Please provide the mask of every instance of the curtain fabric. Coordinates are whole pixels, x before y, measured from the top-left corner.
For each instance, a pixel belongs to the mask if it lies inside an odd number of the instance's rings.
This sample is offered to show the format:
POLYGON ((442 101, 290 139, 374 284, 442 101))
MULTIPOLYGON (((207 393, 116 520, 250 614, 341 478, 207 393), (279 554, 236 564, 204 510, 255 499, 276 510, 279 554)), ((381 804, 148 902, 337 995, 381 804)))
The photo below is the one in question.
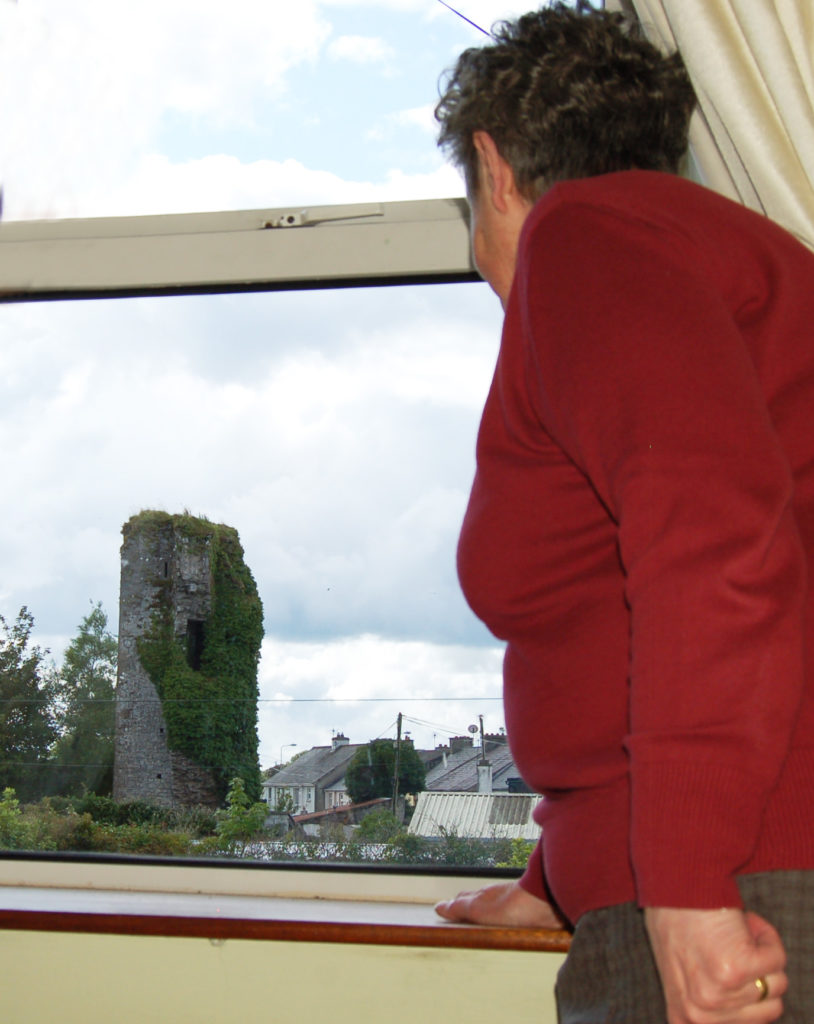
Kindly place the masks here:
POLYGON ((702 183, 771 217, 814 248, 814 2, 810 0, 626 0, 608 1, 607 7, 632 4, 648 36, 668 49, 681 49, 700 102, 691 129, 691 147, 702 183))

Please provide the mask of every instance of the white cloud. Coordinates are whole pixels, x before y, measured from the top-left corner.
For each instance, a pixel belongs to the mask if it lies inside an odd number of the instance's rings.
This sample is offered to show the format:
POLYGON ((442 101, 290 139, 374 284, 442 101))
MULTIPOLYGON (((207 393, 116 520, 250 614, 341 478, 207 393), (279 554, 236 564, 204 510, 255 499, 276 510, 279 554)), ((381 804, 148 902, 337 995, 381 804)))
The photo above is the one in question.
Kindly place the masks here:
MULTIPOLYGON (((261 763, 266 767, 278 761, 281 747, 295 742, 299 750, 330 743, 332 731, 344 732, 352 742, 366 742, 381 735, 395 736, 395 718, 400 711, 406 716, 404 730, 410 732, 417 746, 428 748, 446 741, 449 736, 464 734, 481 713, 487 731, 494 732, 502 727, 501 688, 502 648, 496 644, 489 648, 393 641, 369 634, 328 643, 294 643, 271 640, 264 641, 260 673, 260 713, 261 763)), ((297 751, 290 749, 287 758, 297 751)))
MULTIPOLYGON (((448 0, 449 6, 487 31, 496 20, 518 16, 541 5, 530 0, 521 0, 514 2, 503 0, 448 0)), ((388 10, 396 12, 413 12, 421 17, 433 20, 444 18, 456 19, 457 15, 443 6, 438 0, 319 0, 320 7, 330 10, 346 7, 374 7, 378 10, 388 10)), ((476 33, 474 27, 471 32, 476 33)), ((482 38, 481 33, 476 36, 482 38)))
POLYGON ((85 191, 105 192, 152 146, 167 114, 206 117, 211 127, 250 124, 258 106, 284 91, 288 72, 296 65, 315 60, 331 29, 311 0, 285 5, 269 4, 260 0, 234 0, 227 5, 186 0, 147 0, 135 5, 112 4, 104 0, 35 0, 15 7, 4 5, 0 36, 0 137, 5 151, 0 156, 0 166, 7 182, 8 215, 19 217, 70 215, 81 207, 76 198, 85 191))
MULTIPOLYGON (((296 139, 273 135, 274 104, 295 103, 303 128, 318 122, 320 96, 336 82, 318 73, 320 57, 327 53, 345 60, 394 63, 404 78, 413 62, 382 34, 384 12, 415 12, 420 18, 458 18, 431 0, 366 0, 378 30, 367 34, 343 33, 344 8, 356 6, 349 0, 300 0, 295 4, 270 4, 264 0, 234 0, 229 4, 191 0, 145 0, 138 4, 114 4, 106 0, 32 0, 18 4, 0 4, 0 174, 5 185, 5 217, 14 219, 170 210, 212 209, 233 205, 219 199, 231 193, 254 206, 264 161, 244 161, 236 173, 226 157, 200 153, 199 141, 212 129, 234 134, 249 128, 267 133, 276 153, 284 146, 297 163, 296 139), (162 153, 176 130, 192 134, 193 161, 162 153), (313 68, 312 98, 288 94, 290 74, 305 67, 313 68), (126 192, 130 185, 135 194, 116 210, 112 200, 126 192), (152 202, 135 193, 140 186, 152 193, 152 202), (241 179, 233 185, 228 178, 234 171, 241 179), (162 180, 162 161, 166 162, 167 180, 162 180)), ((394 126, 414 125, 429 133, 434 132, 429 105, 410 108, 378 122, 372 137, 388 139, 394 126)), ((525 7, 484 0, 459 0, 461 12, 482 24, 525 7)), ((319 190, 318 201, 344 190, 316 176, 331 169, 328 151, 324 162, 312 160, 304 182, 319 190)), ((395 164, 385 185, 393 197, 393 184, 404 188, 403 197, 424 197, 435 181, 403 180, 395 164)), ((441 187, 447 189, 451 171, 439 171, 441 187)), ((365 116, 357 107, 348 115, 365 116)))
POLYGON ((426 0, 318 0, 319 7, 329 10, 340 8, 372 7, 380 11, 407 12, 413 11, 418 13, 425 12, 427 8, 426 0))
POLYGON ((309 168, 293 158, 281 161, 265 160, 243 163, 233 156, 217 155, 175 164, 165 156, 154 154, 141 159, 130 174, 116 186, 98 193, 93 188, 77 193, 82 208, 88 216, 102 216, 213 211, 228 209, 262 209, 304 204, 326 204, 452 197, 464 195, 464 188, 459 174, 447 164, 425 173, 409 174, 395 168, 380 182, 347 180, 329 171, 309 168))
MULTIPOLYGON (((436 0, 318 0, 319 6, 328 10, 349 7, 372 7, 378 10, 386 10, 396 12, 414 12, 428 19, 457 17, 436 0)), ((467 17, 482 24, 485 29, 495 19, 519 15, 540 5, 530 0, 519 0, 519 2, 507 2, 507 0, 447 0, 448 4, 467 17)))
MULTIPOLYGON (((102 599, 115 629, 121 524, 142 508, 190 509, 238 528, 266 607, 268 633, 261 670, 263 693, 337 698, 445 696, 451 703, 263 704, 264 764, 277 760, 282 743, 328 743, 332 727, 365 741, 389 727, 399 710, 437 724, 418 741, 432 746, 432 731, 462 731, 479 712, 499 715, 499 655, 466 609, 453 573, 455 540, 471 477, 476 426, 497 346, 500 311, 481 285, 469 290, 433 289, 129 301, 5 307, 0 322, 0 449, 4 454, 1 612, 12 618, 26 603, 57 654, 93 599, 102 599), (481 708, 462 699, 482 695, 492 702, 481 708)), ((321 110, 288 91, 291 74, 318 63, 347 2, 305 0, 285 5, 259 0, 235 0, 227 6, 195 0, 147 0, 135 6, 103 0, 33 0, 14 6, 0 2, 0 171, 6 182, 7 215, 14 217, 188 212, 460 196, 464 190, 456 171, 422 156, 403 171, 397 155, 375 175, 331 170, 331 156, 312 149, 321 110), (312 158, 298 157, 298 139, 279 130, 273 151, 289 158, 256 159, 269 151, 252 136, 252 157, 222 154, 206 135, 211 127, 227 142, 260 118, 272 137, 272 104, 284 101, 301 116, 312 158), (192 134, 191 159, 170 151, 167 124, 192 134)), ((333 53, 346 60, 391 59, 378 27, 365 37, 336 34, 333 53)), ((413 126, 432 130, 431 107, 400 95, 393 115, 375 114, 383 132, 413 126)), ((428 0, 374 0, 376 10, 414 11, 423 17, 453 16, 428 0)), ((375 118, 353 109, 362 126, 375 118)), ((317 98, 327 79, 313 79, 317 98)))
POLYGON ((355 35, 342 35, 332 40, 327 47, 327 55, 333 59, 349 61, 362 64, 371 63, 381 63, 392 59, 395 55, 393 48, 379 38, 355 35))
MULTIPOLYGON (((499 656, 490 648, 353 635, 371 624, 419 633, 449 633, 455 618, 467 617, 453 574, 454 545, 471 469, 474 424, 489 374, 491 332, 478 333, 428 300, 427 320, 409 316, 409 305, 392 309, 401 326, 389 344, 384 327, 364 338, 360 329, 325 339, 326 352, 290 353, 267 364, 255 354, 251 387, 234 379, 235 366, 220 380, 212 372, 204 339, 190 336, 170 358, 165 355, 178 322, 195 332, 190 316, 173 316, 170 300, 157 300, 115 313, 114 305, 47 307, 13 312, 55 318, 36 334, 31 369, 42 359, 53 368, 38 395, 4 423, 5 488, 0 507, 5 528, 0 560, 4 567, 4 612, 12 618, 23 602, 48 626, 46 641, 58 656, 68 639, 54 628, 73 629, 91 597, 104 599, 114 630, 120 524, 140 507, 189 508, 237 526, 264 601, 268 633, 261 665, 261 697, 331 698, 334 703, 261 704, 262 763, 276 762, 278 745, 296 741, 301 748, 328 741, 332 727, 363 741, 388 730, 398 711, 438 724, 436 729, 411 727, 418 743, 433 745, 432 732, 461 731, 476 713, 500 714, 496 700, 473 706, 461 697, 499 695, 499 656), (285 639, 286 634, 321 625, 347 634, 343 639, 308 643, 285 639), (468 410, 453 439, 444 406, 468 410), (371 701, 399 697, 447 697, 447 703, 371 701), (131 354, 126 366, 106 362, 111 347, 131 354), (90 334, 75 368, 69 355, 90 334), (430 430, 416 434, 416 414, 430 430)), ((229 317, 210 308, 201 315, 236 364, 242 350, 228 345, 229 317)), ((287 325, 271 296, 239 298, 262 303, 267 344, 287 325)), ((324 310, 324 320, 335 326, 342 321, 341 305, 324 310)), ((301 294, 298 298, 301 315, 316 299, 301 294)), ((311 316, 320 319, 318 295, 311 316)))
POLYGON ((391 114, 381 123, 368 131, 369 138, 381 141, 392 137, 399 128, 410 127, 416 127, 426 134, 436 137, 438 126, 434 116, 434 102, 424 105, 397 112, 391 114))
POLYGON ((414 125, 431 134, 435 135, 437 131, 437 123, 434 116, 435 103, 431 103, 399 112, 392 116, 394 120, 398 125, 414 125))
POLYGON ((71 628, 86 600, 100 597, 111 612, 116 606, 119 530, 124 521, 142 508, 189 509, 238 527, 264 598, 269 632, 289 636, 369 632, 458 639, 474 630, 454 577, 454 545, 471 477, 475 427, 491 373, 500 310, 482 286, 472 286, 461 304, 462 286, 422 289, 149 300, 8 307, 0 324, 0 348, 8 374, 0 377, 0 448, 4 453, 4 490, 0 498, 5 540, 0 545, 6 613, 28 604, 50 633, 71 628))

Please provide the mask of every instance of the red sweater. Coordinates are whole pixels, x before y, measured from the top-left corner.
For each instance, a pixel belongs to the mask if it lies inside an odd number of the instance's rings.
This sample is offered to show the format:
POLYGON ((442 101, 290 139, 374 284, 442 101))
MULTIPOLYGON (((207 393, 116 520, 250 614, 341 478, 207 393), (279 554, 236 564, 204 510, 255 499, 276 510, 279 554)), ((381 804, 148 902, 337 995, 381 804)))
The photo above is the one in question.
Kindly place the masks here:
POLYGON ((740 906, 736 874, 782 868, 814 868, 814 643, 814 606, 806 584, 814 557, 814 255, 769 221, 700 187, 670 175, 633 171, 556 185, 537 203, 524 226, 497 365, 479 432, 476 475, 459 545, 459 575, 471 607, 507 645, 504 669, 505 722, 521 774, 544 796, 536 816, 544 832, 521 883, 538 896, 550 892, 572 922, 587 910, 635 899, 642 905, 702 907, 740 906))

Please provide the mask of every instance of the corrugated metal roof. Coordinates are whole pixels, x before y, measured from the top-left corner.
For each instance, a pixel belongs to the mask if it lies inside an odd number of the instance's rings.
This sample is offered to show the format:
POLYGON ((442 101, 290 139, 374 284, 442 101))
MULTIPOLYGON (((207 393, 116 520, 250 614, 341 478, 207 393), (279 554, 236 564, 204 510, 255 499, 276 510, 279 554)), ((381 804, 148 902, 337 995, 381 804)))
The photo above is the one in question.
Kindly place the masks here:
POLYGON ((408 828, 410 833, 426 837, 440 837, 445 831, 469 838, 520 838, 534 841, 540 836, 540 827, 533 821, 532 814, 540 799, 538 795, 500 793, 438 792, 424 791, 418 795, 416 808, 408 828))

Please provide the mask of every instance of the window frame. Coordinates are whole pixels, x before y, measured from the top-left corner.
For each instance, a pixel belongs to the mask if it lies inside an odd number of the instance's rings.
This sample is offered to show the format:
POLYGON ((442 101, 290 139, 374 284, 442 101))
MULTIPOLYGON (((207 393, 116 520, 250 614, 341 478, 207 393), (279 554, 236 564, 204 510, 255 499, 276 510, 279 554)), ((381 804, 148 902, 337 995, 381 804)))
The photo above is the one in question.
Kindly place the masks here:
MULTIPOLYGON (((191 294, 465 282, 479 280, 470 249, 468 208, 465 199, 434 200, 177 215, 0 223, 0 303, 191 294)), ((117 856, 0 851, 0 928, 188 934, 323 941, 347 941, 564 952, 568 941, 564 933, 508 929, 450 929, 430 915, 428 926, 412 930, 399 919, 398 906, 431 904, 459 890, 517 876, 518 871, 498 870, 485 877, 474 871, 360 866, 294 865, 117 856), (274 900, 320 899, 328 910, 319 929, 306 922, 267 920, 265 928, 249 927, 246 921, 216 924, 211 916, 174 917, 175 924, 133 912, 116 915, 60 912, 54 893, 75 893, 81 908, 83 892, 100 891, 116 894, 140 893, 240 897, 274 900), (388 904, 392 925, 359 928, 352 924, 353 908, 370 902, 388 904)))
POLYGON ((233 212, 0 223, 0 303, 95 298, 444 283, 479 280, 470 250, 467 201, 463 198, 253 210, 233 212))

